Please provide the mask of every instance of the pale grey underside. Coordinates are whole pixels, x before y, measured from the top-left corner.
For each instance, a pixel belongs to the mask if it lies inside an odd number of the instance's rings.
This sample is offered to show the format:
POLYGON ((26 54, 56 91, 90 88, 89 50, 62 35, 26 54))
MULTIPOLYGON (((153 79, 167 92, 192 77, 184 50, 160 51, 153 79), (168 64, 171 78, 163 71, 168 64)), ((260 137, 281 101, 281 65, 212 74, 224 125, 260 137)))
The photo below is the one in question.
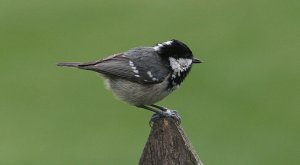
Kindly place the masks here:
POLYGON ((172 91, 173 90, 167 90, 168 82, 167 80, 168 76, 163 82, 156 84, 140 84, 126 80, 127 79, 114 78, 103 76, 106 80, 106 84, 108 88, 108 89, 113 90, 112 91, 116 97, 123 101, 135 106, 146 105, 150 105, 162 100, 165 97, 169 95, 172 91))

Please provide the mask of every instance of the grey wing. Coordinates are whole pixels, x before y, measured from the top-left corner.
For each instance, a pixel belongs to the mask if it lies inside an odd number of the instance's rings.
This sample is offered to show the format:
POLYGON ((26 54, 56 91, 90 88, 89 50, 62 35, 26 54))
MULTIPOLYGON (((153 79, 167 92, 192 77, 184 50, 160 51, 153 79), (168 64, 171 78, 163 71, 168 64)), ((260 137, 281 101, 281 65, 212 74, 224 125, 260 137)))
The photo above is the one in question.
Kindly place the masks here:
POLYGON ((105 59, 93 62, 81 64, 77 67, 82 69, 91 70, 110 76, 116 77, 120 77, 126 79, 130 81, 136 82, 144 84, 153 84, 162 82, 168 75, 169 73, 167 65, 165 64, 155 52, 153 52, 151 48, 135 48, 127 52, 111 56, 105 59))

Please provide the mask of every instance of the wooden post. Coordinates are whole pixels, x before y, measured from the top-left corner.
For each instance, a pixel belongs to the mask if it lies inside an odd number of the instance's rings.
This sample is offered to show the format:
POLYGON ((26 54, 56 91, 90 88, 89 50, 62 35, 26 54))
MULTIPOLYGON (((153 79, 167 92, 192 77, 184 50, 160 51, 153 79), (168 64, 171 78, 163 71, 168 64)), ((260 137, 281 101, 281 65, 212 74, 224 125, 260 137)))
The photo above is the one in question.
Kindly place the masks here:
POLYGON ((181 126, 176 123, 174 119, 168 118, 163 118, 154 122, 147 142, 145 146, 138 165, 203 165, 196 153, 193 149, 184 132, 181 126))

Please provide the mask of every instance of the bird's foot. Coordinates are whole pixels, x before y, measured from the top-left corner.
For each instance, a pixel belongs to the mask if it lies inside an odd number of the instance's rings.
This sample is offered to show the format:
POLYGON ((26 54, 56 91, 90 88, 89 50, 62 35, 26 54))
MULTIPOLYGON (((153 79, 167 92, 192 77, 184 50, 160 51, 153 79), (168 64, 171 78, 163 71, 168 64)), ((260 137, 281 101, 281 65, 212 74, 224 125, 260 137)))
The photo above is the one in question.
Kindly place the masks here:
POLYGON ((150 125, 151 126, 152 126, 152 122, 153 123, 159 119, 164 118, 171 118, 175 119, 176 123, 180 125, 181 121, 181 119, 177 111, 173 110, 166 109, 168 110, 164 111, 161 111, 158 113, 153 114, 151 118, 149 123, 150 125))

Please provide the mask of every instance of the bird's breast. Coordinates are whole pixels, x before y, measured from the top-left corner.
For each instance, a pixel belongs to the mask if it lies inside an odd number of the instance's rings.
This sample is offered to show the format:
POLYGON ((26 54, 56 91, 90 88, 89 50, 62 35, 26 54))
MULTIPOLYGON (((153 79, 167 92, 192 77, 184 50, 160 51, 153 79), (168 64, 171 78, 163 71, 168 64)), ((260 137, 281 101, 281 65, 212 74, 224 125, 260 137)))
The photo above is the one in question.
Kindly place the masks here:
POLYGON ((168 89, 169 82, 167 77, 163 82, 156 84, 141 84, 129 81, 124 79, 118 78, 116 78, 106 77, 106 83, 108 88, 111 89, 115 96, 121 100, 133 105, 137 106, 142 105, 150 105, 155 103, 161 100, 168 95, 173 91, 168 89))

